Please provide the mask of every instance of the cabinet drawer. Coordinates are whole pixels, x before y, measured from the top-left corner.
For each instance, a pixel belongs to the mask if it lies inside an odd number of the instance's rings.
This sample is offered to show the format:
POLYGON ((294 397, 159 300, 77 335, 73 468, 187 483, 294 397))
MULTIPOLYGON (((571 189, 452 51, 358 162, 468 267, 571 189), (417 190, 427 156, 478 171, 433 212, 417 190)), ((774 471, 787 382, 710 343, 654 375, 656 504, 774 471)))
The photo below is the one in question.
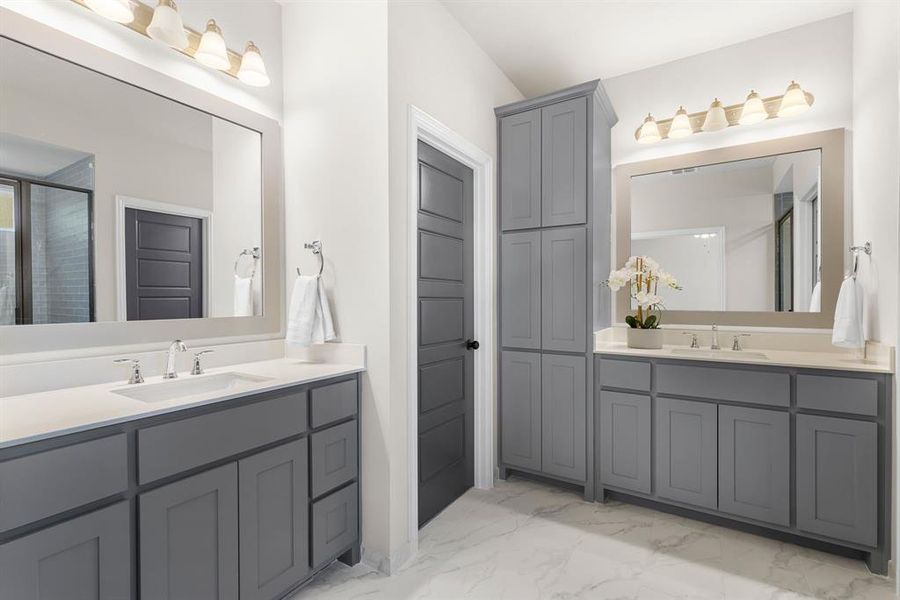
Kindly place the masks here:
POLYGON ((313 566, 317 567, 334 558, 354 544, 358 538, 358 487, 355 483, 314 503, 312 509, 312 544, 313 566))
POLYGON ((649 392, 651 380, 651 366, 649 362, 600 358, 598 362, 599 368, 599 385, 605 387, 631 389, 649 392))
POLYGON ((139 483, 143 484, 304 432, 307 427, 307 395, 305 390, 294 390, 272 399, 143 429, 138 432, 138 447, 139 483))
POLYGON ((357 379, 353 379, 312 389, 310 393, 310 417, 311 427, 316 428, 357 414, 357 408, 358 388, 357 379))
POLYGON ((790 403, 790 377, 789 373, 685 365, 659 364, 657 368, 657 392, 664 394, 672 394, 719 400, 726 400, 766 405, 787 407, 790 403))
POLYGON ((0 546, 0 597, 5 600, 20 599, 81 599, 126 600, 131 597, 131 531, 128 502, 121 503, 69 520, 0 546))
POLYGON ((311 455, 311 487, 313 497, 317 497, 342 484, 356 477, 358 469, 357 450, 357 421, 353 420, 343 424, 312 434, 310 439, 311 455))
POLYGON ((125 433, 111 436, 13 459, 0 463, 0 531, 4 531, 125 491, 127 487, 127 454, 125 433))
POLYGON ((797 404, 799 408, 823 410, 871 416, 877 416, 878 410, 878 382, 873 379, 798 374, 797 379, 797 404))

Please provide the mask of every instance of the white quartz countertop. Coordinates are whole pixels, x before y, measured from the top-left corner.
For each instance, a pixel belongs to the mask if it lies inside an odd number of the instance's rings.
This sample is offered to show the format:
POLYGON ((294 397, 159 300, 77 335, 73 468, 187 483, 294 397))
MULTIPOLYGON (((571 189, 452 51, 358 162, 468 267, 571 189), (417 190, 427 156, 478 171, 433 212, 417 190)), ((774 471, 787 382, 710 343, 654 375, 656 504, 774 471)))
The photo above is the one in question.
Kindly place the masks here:
POLYGON ((264 380, 245 383, 235 388, 152 402, 146 402, 119 395, 115 391, 165 382, 161 377, 147 377, 144 384, 129 386, 122 381, 0 398, 0 448, 8 447, 67 434, 224 401, 250 394, 274 390, 364 371, 362 366, 354 364, 317 363, 288 358, 232 365, 207 370, 203 375, 193 376, 183 372, 176 381, 195 380, 220 373, 239 373, 264 380))
POLYGON ((651 350, 628 348, 626 342, 596 339, 594 353, 599 354, 660 358, 695 361, 734 363, 790 367, 882 373, 893 373, 892 362, 889 356, 879 355, 866 359, 842 352, 823 352, 780 349, 756 348, 740 351, 726 350, 693 349, 682 345, 664 345, 662 349, 651 350))

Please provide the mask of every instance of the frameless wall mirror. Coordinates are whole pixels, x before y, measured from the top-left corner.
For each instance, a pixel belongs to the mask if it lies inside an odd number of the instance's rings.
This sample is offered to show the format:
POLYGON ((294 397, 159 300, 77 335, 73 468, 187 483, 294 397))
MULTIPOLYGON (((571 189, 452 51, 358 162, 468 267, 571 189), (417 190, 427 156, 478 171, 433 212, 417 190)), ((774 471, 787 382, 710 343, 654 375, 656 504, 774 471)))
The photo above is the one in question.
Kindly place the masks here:
POLYGON ((0 321, 0 325, 248 316, 262 316, 262 154, 260 133, 5 38, 0 38, 0 321))
POLYGON ((667 309, 694 311, 772 311, 821 312, 820 195, 820 149, 806 151, 679 169, 632 177, 631 185, 631 248, 633 254, 654 257, 664 262, 666 269, 677 276, 683 288, 679 291, 668 289, 660 291, 667 309))
MULTIPOLYGON (((843 221, 844 207, 844 130, 835 130, 621 165, 616 168, 617 265, 632 255, 652 256, 679 280, 682 290, 660 290, 669 324, 711 324, 762 326, 830 327, 844 263, 843 221)), ((617 320, 624 319, 628 295, 617 297, 617 320)))

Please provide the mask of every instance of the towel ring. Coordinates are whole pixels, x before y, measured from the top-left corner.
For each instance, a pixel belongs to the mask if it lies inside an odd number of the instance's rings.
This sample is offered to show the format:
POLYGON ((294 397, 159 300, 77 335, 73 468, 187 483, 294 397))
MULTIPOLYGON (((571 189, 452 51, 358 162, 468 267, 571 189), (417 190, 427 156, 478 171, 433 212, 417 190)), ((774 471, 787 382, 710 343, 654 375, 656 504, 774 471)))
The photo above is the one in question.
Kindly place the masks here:
POLYGON ((872 246, 871 242, 867 242, 861 246, 851 246, 849 249, 854 256, 854 260, 852 272, 852 276, 855 280, 858 271, 859 257, 860 252, 863 252, 867 255, 871 256, 872 252, 872 246))
MULTIPOLYGON (((319 270, 318 275, 321 276, 324 268, 324 259, 322 251, 322 244, 320 240, 315 240, 310 243, 304 243, 304 249, 310 249, 314 255, 318 256, 319 260, 319 270)), ((298 266, 296 270, 299 277, 302 274, 298 266)))
POLYGON ((250 278, 252 279, 255 277, 257 262, 261 256, 261 250, 258 246, 251 249, 242 249, 234 263, 234 275, 237 276, 239 263, 242 257, 247 256, 251 256, 253 260, 253 265, 250 278))

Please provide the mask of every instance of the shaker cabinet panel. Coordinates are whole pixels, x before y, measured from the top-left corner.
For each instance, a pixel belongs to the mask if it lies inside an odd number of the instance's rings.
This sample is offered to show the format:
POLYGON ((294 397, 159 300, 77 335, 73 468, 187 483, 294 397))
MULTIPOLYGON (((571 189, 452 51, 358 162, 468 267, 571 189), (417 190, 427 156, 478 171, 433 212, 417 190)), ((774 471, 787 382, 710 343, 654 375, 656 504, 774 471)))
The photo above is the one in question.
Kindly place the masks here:
POLYGON ((543 227, 586 223, 587 216, 587 98, 577 98, 542 108, 541 121, 542 135, 541 184, 541 223, 543 227))
POLYGON ((542 328, 542 349, 569 352, 585 352, 587 348, 587 290, 586 229, 581 227, 558 229, 542 231, 542 304, 541 308, 542 328))
POLYGON ((500 290, 501 304, 501 332, 502 346, 533 349, 539 349, 541 345, 541 235, 539 231, 502 234, 501 249, 501 286, 500 290))
POLYGON ((542 433, 541 438, 542 472, 578 481, 586 480, 586 359, 580 356, 544 354, 540 357, 542 362, 541 385, 541 405, 542 433))
POLYGON ((877 541, 876 529, 877 501, 877 423, 801 414, 796 417, 796 496, 797 525, 799 529, 841 540, 875 547, 877 541))
POLYGON ((541 466, 541 354, 534 353, 503 351, 501 357, 500 418, 501 424, 501 460, 503 464, 535 470, 540 470, 541 466))
POLYGON ((239 463, 240 600, 268 600, 278 597, 309 574, 308 450, 306 438, 242 459, 239 463))
POLYGON ((131 552, 129 506, 123 502, 48 528, 0 546, 0 599, 54 600, 71 599, 84 600, 128 600, 131 596, 131 552))
POLYGON ((541 109, 536 109, 506 117, 500 119, 500 185, 501 230, 509 230, 539 227, 541 223, 541 109))
POLYGON ((656 398, 656 493, 661 497, 713 509, 717 508, 717 404, 663 398, 656 398))
POLYGON ((785 412, 720 405, 718 409, 719 461, 719 510, 725 512, 788 527, 790 519, 790 415, 785 412))
POLYGON ((599 392, 599 449, 600 479, 601 483, 647 494, 651 494, 651 397, 644 395, 604 391, 599 392))
POLYGON ((236 463, 229 464, 164 486, 139 496, 140 513, 139 552, 141 600, 189 599, 194 600, 235 600, 239 597, 238 584, 238 476, 236 463))

